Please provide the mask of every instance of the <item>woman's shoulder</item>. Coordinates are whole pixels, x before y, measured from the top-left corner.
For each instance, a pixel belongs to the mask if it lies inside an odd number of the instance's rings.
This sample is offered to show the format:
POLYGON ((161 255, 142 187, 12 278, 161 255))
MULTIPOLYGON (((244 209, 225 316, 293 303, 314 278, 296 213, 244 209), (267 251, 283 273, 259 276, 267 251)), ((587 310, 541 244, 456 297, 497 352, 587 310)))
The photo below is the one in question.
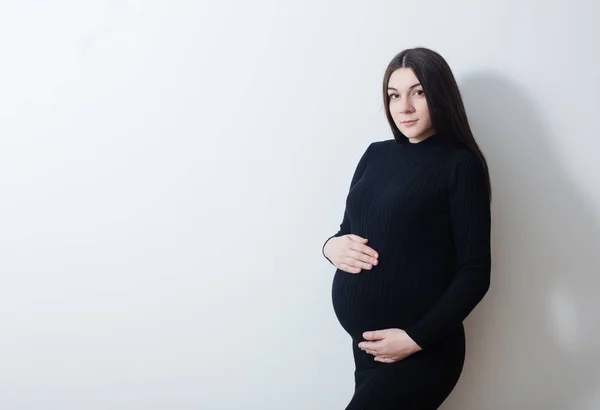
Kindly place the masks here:
POLYGON ((458 163, 475 161, 479 161, 477 154, 467 147, 463 145, 451 145, 448 151, 447 157, 451 162, 458 163))
POLYGON ((379 140, 373 141, 368 145, 367 150, 367 151, 371 151, 375 152, 376 151, 380 152, 383 151, 388 150, 394 147, 398 143, 393 139, 387 139, 385 140, 379 140))
POLYGON ((469 178, 475 175, 485 175, 485 167, 483 161, 476 152, 465 146, 454 146, 447 152, 446 159, 447 171, 456 177, 461 176, 469 178))

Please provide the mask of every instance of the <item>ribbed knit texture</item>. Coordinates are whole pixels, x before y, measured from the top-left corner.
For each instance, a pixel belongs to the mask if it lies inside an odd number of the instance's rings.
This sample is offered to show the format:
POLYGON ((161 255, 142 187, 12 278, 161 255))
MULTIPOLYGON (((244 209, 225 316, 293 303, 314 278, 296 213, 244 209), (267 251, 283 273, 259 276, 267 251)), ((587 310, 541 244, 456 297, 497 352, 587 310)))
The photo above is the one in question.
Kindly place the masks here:
MULTIPOLYGON (((442 135, 435 135, 419 143, 399 143, 393 139, 371 143, 357 165, 352 180, 340 229, 333 237, 352 233, 368 239, 367 245, 379 252, 379 264, 358 274, 336 270, 332 288, 332 299, 335 312, 342 326, 351 336, 355 345, 362 340, 362 332, 400 327, 425 350, 414 356, 422 357, 428 349, 436 349, 462 328, 462 322, 487 292, 490 282, 490 202, 483 165, 477 156, 466 148, 446 141, 442 135)), ((355 353, 357 372, 374 364, 363 365, 355 353)), ((459 357, 453 362, 463 364, 459 357)))
POLYGON ((340 229, 334 236, 339 236, 351 233, 369 239, 368 245, 379 253, 379 264, 358 274, 352 274, 337 270, 333 285, 333 303, 340 322, 353 337, 360 338, 364 331, 393 327, 403 328, 423 349, 435 342, 449 329, 455 328, 463 321, 488 290, 490 279, 490 204, 483 165, 476 155, 467 149, 446 142, 441 135, 435 135, 417 144, 400 144, 394 140, 375 142, 370 145, 360 160, 352 180, 340 229))

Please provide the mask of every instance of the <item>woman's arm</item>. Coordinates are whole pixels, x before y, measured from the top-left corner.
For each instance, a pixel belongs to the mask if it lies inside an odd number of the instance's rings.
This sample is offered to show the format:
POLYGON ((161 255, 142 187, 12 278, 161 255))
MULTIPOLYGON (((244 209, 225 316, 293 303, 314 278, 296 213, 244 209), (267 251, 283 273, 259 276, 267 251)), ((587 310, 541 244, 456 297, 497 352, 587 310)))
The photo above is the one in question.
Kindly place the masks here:
POLYGON ((458 161, 451 174, 449 189, 449 206, 456 256, 456 270, 454 278, 443 295, 425 315, 413 326, 404 331, 422 348, 432 345, 447 331, 458 326, 482 299, 488 290, 490 285, 491 256, 490 245, 491 215, 487 179, 483 164, 479 158, 469 152, 458 161))
MULTIPOLYGON (((336 237, 342 236, 351 233, 351 228, 349 218, 346 210, 344 210, 344 214, 343 219, 338 232, 328 238, 324 243, 322 247, 322 254, 331 264, 335 266, 331 260, 325 255, 324 250, 325 246, 330 239, 336 237)), ((367 148, 360 159, 358 163, 351 181, 349 190, 355 185, 362 175, 366 166, 367 161, 369 152, 374 143, 371 143, 367 148)))

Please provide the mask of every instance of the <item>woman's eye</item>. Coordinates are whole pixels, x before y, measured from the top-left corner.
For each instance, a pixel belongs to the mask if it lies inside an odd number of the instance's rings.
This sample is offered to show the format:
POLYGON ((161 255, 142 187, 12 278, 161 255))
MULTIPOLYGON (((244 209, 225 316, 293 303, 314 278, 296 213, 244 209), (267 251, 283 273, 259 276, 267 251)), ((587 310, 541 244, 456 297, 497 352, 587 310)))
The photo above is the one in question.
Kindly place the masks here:
POLYGON ((390 99, 394 99, 398 97, 398 95, 396 94, 391 94, 389 95, 390 99))
POLYGON ((416 95, 420 95, 419 96, 424 94, 424 91, 422 90, 416 90, 415 93, 416 95))

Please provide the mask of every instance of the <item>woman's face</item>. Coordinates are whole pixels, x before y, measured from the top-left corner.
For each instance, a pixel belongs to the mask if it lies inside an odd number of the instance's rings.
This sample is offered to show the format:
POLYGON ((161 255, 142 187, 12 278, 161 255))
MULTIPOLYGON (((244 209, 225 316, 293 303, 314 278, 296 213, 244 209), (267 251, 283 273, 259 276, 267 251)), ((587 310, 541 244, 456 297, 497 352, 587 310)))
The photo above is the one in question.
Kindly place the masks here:
POLYGON ((426 139, 435 133, 431 120, 427 103, 423 89, 412 69, 408 68, 401 68, 394 71, 391 75, 388 84, 388 94, 390 98, 389 107, 390 112, 395 124, 398 128, 408 139, 412 143, 417 143, 426 139))

